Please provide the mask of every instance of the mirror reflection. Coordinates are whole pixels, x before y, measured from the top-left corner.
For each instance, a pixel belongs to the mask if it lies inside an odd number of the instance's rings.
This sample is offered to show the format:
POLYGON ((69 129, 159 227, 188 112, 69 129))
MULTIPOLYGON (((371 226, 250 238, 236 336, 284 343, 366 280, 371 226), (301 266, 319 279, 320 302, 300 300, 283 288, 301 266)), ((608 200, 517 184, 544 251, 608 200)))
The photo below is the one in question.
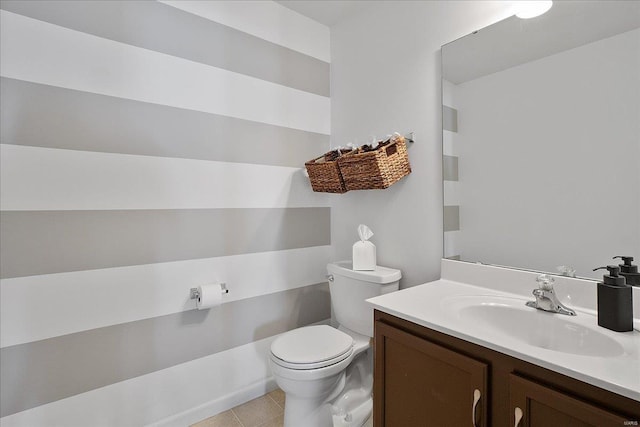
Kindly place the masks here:
POLYGON ((442 46, 443 88, 444 256, 448 258, 598 279, 601 272, 591 272, 594 267, 620 263, 611 259, 617 255, 630 255, 640 259, 640 2, 614 1, 556 2, 545 15, 526 20, 514 16, 442 46))

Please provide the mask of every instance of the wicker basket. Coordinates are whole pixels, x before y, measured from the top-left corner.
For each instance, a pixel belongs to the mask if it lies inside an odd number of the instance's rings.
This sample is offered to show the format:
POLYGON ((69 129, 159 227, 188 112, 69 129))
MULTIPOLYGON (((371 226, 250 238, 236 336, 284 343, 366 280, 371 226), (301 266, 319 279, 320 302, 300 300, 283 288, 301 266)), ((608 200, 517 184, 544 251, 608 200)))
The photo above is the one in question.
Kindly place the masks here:
POLYGON ((344 181, 337 161, 352 150, 334 150, 319 157, 306 162, 305 165, 314 192, 340 193, 344 193, 348 190, 345 187, 344 181))
POLYGON ((361 147, 358 152, 343 156, 338 159, 340 169, 344 182, 346 190, 386 189, 390 186, 411 172, 405 140, 402 136, 383 142, 374 150, 366 151, 361 147))

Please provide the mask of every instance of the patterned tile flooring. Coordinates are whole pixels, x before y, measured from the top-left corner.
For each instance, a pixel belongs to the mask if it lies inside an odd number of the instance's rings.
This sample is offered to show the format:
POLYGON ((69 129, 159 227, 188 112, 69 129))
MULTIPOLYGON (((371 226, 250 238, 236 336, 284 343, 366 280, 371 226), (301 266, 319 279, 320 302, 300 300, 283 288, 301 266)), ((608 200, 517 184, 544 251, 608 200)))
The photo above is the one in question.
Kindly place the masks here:
POLYGON ((267 394, 214 416, 206 419, 195 424, 191 427, 282 427, 283 423, 285 399, 285 394, 281 389, 277 389, 267 394))
MULTIPOLYGON (((214 416, 201 421, 190 427, 283 427, 283 423, 285 400, 285 393, 279 389, 274 390, 274 391, 214 416)), ((373 425, 371 417, 363 427, 372 427, 373 425)))

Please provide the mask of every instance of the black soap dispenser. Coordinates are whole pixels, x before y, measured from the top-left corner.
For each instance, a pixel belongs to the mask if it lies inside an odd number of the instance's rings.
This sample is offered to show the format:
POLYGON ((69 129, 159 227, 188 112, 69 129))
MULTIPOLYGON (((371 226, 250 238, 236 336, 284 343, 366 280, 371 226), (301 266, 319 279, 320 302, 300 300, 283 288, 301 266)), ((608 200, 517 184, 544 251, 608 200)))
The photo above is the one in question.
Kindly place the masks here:
POLYGON ((610 265, 606 267, 600 267, 593 270, 607 269, 610 274, 604 275, 603 282, 597 283, 597 293, 598 325, 611 330, 619 332, 626 332, 634 330, 633 329, 632 287, 626 284, 625 276, 619 276, 620 270, 618 266, 610 265))
POLYGON ((635 286, 640 286, 640 274, 638 271, 638 266, 631 263, 635 259, 630 256, 615 256, 613 259, 619 258, 622 259, 623 263, 618 265, 620 268, 620 275, 624 276, 628 285, 635 286))

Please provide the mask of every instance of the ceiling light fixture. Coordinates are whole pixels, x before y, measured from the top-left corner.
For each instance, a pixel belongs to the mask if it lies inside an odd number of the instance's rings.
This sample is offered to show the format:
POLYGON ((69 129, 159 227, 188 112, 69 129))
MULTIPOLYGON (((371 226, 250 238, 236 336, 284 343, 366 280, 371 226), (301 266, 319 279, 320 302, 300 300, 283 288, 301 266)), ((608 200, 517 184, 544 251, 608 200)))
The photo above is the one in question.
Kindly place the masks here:
POLYGON ((552 6, 553 2, 550 0, 539 0, 537 1, 516 1, 515 4, 516 11, 515 15, 520 18, 525 19, 533 18, 543 14, 549 10, 552 6))

